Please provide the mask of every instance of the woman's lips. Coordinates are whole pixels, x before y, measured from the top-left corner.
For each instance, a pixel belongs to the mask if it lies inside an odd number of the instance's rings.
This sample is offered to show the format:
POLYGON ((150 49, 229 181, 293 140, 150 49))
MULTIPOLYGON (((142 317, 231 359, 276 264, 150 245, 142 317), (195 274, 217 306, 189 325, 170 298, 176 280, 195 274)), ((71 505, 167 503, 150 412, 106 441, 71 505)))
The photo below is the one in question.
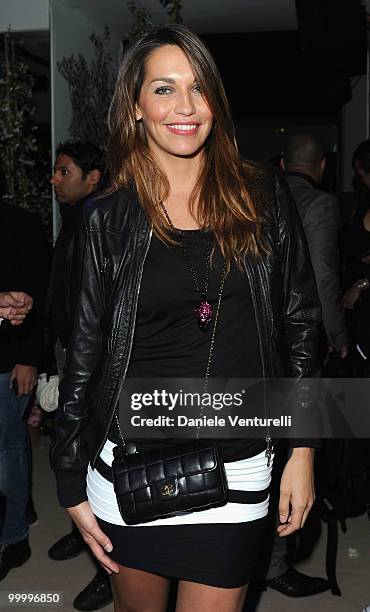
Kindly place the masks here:
POLYGON ((167 129, 172 133, 180 135, 194 135, 197 131, 200 125, 200 124, 195 123, 189 124, 185 124, 180 123, 176 124, 166 124, 167 129))

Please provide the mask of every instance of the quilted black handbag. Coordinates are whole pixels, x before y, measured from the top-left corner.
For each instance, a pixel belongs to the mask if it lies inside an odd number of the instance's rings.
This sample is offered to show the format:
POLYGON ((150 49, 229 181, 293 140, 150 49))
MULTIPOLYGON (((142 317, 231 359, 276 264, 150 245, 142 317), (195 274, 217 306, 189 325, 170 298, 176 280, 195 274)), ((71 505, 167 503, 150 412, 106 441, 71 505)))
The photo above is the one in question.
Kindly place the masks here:
POLYGON ((171 447, 163 447, 144 453, 136 452, 129 455, 122 445, 114 448, 114 459, 112 465, 113 482, 120 513, 126 524, 132 525, 163 518, 167 518, 186 512, 197 511, 226 504, 228 495, 228 487, 224 465, 217 444, 211 440, 195 440, 171 447))

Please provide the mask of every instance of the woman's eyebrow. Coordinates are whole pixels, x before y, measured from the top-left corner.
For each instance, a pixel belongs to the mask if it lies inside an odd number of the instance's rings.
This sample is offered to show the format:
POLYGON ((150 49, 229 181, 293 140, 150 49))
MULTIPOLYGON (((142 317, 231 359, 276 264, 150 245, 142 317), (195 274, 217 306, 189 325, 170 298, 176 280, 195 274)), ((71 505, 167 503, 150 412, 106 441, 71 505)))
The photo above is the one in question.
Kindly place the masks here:
POLYGON ((166 77, 159 77, 150 81, 150 84, 157 81, 160 81, 174 84, 175 83, 175 79, 166 77))
MULTIPOLYGON (((163 82, 174 84, 176 83, 176 80, 172 78, 166 77, 158 77, 156 78, 151 80, 150 83, 151 84, 158 81, 163 82)), ((194 84, 196 81, 196 79, 194 79, 194 84)))

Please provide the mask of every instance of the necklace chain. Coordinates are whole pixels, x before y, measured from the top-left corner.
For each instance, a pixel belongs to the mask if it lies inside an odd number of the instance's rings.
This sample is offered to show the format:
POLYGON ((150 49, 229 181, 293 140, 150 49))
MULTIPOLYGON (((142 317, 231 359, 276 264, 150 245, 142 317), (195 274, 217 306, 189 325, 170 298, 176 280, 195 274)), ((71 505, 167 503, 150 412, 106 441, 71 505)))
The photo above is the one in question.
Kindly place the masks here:
MULTIPOLYGON (((211 253, 211 238, 209 233, 207 239, 208 243, 207 252, 205 263, 205 267, 203 289, 200 288, 198 278, 190 257, 188 249, 185 245, 181 247, 186 262, 190 270, 197 291, 200 295, 201 299, 199 306, 194 310, 198 321, 199 326, 203 329, 207 329, 213 318, 213 309, 211 305, 207 300, 207 296, 209 279, 210 257, 211 253)), ((171 228, 172 229, 181 233, 183 232, 175 228, 162 201, 160 205, 168 223, 171 228)))
POLYGON ((204 300, 206 298, 208 289, 209 275, 210 260, 211 242, 209 235, 208 237, 208 245, 207 250, 206 263, 204 277, 203 290, 200 289, 197 275, 191 261, 188 250, 184 245, 182 248, 182 250, 189 267, 192 274, 195 286, 198 292, 204 300))
MULTIPOLYGON (((181 247, 193 277, 194 283, 197 290, 200 295, 205 299, 207 294, 208 289, 209 275, 210 260, 211 246, 211 240, 209 234, 207 238, 208 245, 207 249, 206 264, 203 287, 203 289, 200 288, 197 275, 193 265, 187 248, 184 246, 181 247)), ((168 223, 172 229, 181 233, 183 230, 176 230, 169 216, 165 206, 161 201, 161 207, 165 215, 166 219, 168 223)))

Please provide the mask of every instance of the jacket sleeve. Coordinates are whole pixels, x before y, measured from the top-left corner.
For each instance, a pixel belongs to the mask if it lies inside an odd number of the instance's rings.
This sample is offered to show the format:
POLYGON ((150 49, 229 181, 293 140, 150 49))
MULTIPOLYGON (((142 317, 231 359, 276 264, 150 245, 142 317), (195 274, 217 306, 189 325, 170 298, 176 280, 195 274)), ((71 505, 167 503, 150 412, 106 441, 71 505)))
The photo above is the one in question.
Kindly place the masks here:
POLYGON ((296 207, 289 189, 283 179, 277 178, 276 185, 278 241, 282 278, 283 276, 285 342, 287 347, 288 376, 299 379, 296 384, 294 399, 292 404, 293 412, 293 417, 300 419, 300 431, 302 431, 302 422, 306 427, 310 437, 304 438, 290 439, 290 447, 321 447, 320 441, 313 437, 319 429, 319 421, 320 415, 315 400, 316 383, 312 379, 312 386, 308 378, 320 376, 319 356, 318 352, 320 335, 321 311, 315 280, 303 231, 296 207))
POLYGON ((348 343, 348 337, 344 317, 344 310, 339 280, 339 253, 338 248, 339 212, 335 198, 329 194, 324 193, 307 212, 304 223, 305 234, 315 275, 319 298, 321 303, 324 328, 330 344, 337 350, 348 343))
POLYGON ((94 231, 90 230, 85 212, 80 229, 76 232, 71 275, 71 291, 77 295, 72 336, 68 346, 63 376, 59 388, 59 402, 58 411, 55 421, 55 433, 50 448, 50 463, 56 475, 58 497, 62 506, 69 507, 76 505, 87 499, 86 492, 86 476, 89 459, 89 453, 87 440, 88 410, 86 394, 89 381, 100 355, 102 343, 100 322, 103 312, 103 301, 99 280, 99 271, 92 244, 94 231))

